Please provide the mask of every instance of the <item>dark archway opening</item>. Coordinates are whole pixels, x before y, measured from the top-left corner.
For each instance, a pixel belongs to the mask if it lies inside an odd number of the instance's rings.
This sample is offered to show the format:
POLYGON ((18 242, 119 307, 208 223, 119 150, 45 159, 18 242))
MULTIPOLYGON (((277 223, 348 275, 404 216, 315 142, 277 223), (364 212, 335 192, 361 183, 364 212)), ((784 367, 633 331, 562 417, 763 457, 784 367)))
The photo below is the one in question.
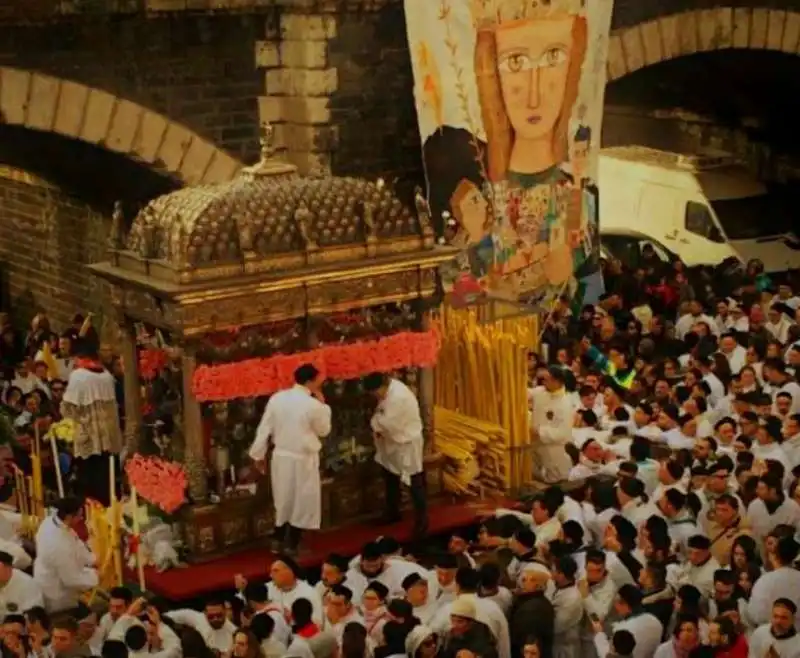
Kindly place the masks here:
POLYGON ((58 134, 32 130, 19 126, 0 125, 0 164, 29 172, 101 212, 106 212, 112 207, 115 200, 122 200, 126 206, 138 206, 155 197, 180 187, 180 182, 171 177, 123 155, 89 143, 65 137, 58 134))
POLYGON ((797 119, 800 111, 800 57, 771 51, 739 50, 732 49, 691 55, 650 66, 610 83, 606 91, 606 106, 638 107, 643 111, 679 108, 712 119, 716 124, 745 131, 749 139, 769 145, 777 154, 800 155, 800 132, 797 119))

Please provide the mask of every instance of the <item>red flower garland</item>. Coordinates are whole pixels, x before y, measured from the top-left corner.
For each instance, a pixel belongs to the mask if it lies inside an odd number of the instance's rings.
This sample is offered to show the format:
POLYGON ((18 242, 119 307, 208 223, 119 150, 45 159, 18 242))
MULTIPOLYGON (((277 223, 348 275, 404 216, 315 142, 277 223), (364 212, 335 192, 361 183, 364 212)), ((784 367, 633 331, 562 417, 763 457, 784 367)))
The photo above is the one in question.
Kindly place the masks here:
POLYGON ((154 456, 146 457, 137 453, 125 464, 125 471, 130 485, 136 489, 139 497, 143 500, 159 508, 168 514, 172 514, 180 508, 185 501, 185 491, 188 485, 186 473, 182 465, 175 462, 169 462, 154 456))
POLYGON ((327 378, 343 380, 359 378, 373 372, 389 372, 409 367, 430 367, 436 364, 440 343, 437 331, 431 330, 426 332, 402 332, 376 340, 325 346, 313 351, 248 360, 232 363, 199 366, 193 375, 192 392, 199 401, 221 401, 265 396, 294 385, 294 371, 301 365, 312 362, 327 378))
POLYGON ((152 348, 146 348, 139 351, 139 374, 142 379, 146 381, 153 381, 158 375, 167 365, 169 361, 169 357, 164 349, 152 348))

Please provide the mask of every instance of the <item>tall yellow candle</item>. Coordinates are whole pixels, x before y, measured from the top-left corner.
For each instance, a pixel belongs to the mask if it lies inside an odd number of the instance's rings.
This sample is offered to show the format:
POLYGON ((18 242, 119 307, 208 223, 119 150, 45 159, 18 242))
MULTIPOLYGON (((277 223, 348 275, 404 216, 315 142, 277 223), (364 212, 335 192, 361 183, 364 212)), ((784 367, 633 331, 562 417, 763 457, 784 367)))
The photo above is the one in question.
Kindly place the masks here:
POLYGON ((41 458, 37 455, 31 456, 32 470, 32 490, 34 510, 35 515, 41 521, 44 516, 44 507, 41 464, 41 458))
POLYGON ((121 511, 121 507, 117 497, 116 470, 116 461, 114 455, 109 455, 110 514, 107 515, 109 524, 110 542, 110 547, 115 577, 117 586, 122 585, 122 559, 120 541, 121 511))
POLYGON ((18 468, 14 467, 14 472, 17 490, 17 503, 21 517, 21 526, 23 535, 28 536, 30 529, 30 522, 27 495, 27 490, 25 484, 25 477, 18 468))
POLYGON ((31 533, 35 533, 35 519, 37 514, 36 505, 34 484, 34 480, 32 476, 26 476, 26 487, 29 494, 29 499, 31 522, 31 533))

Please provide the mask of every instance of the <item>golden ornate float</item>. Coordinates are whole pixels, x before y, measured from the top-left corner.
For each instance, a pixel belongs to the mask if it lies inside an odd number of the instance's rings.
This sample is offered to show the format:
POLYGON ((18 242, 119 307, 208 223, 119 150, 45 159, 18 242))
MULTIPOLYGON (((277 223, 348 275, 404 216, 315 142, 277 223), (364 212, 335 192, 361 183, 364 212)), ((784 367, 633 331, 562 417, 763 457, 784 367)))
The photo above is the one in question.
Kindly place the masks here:
MULTIPOLYGON (((175 348, 177 390, 171 451, 187 466, 192 503, 184 512, 187 545, 195 558, 209 557, 259 541, 272 531, 272 510, 268 486, 238 486, 244 449, 251 442, 267 396, 250 399, 197 399, 198 372, 223 364, 259 357, 305 352, 358 340, 375 341, 402 332, 426 332, 431 308, 438 298, 437 267, 454 257, 456 249, 437 245, 427 205, 419 191, 409 191, 407 204, 384 182, 317 175, 301 176, 293 166, 278 159, 271 147, 271 129, 266 127, 260 162, 229 183, 187 188, 156 198, 140 211, 127 232, 120 208, 115 209, 108 261, 90 266, 92 272, 110 285, 112 304, 122 330, 125 382, 126 440, 128 451, 141 451, 145 429, 137 341, 137 325, 146 324, 175 348)), ((323 453, 323 525, 334 527, 381 511, 381 489, 370 454, 369 403, 354 379, 331 381, 325 393, 334 410, 334 431, 323 453)), ((433 391, 432 369, 411 364, 397 373, 418 390, 428 437, 431 431, 433 391)), ((159 434, 154 442, 163 450, 165 439, 159 434)))

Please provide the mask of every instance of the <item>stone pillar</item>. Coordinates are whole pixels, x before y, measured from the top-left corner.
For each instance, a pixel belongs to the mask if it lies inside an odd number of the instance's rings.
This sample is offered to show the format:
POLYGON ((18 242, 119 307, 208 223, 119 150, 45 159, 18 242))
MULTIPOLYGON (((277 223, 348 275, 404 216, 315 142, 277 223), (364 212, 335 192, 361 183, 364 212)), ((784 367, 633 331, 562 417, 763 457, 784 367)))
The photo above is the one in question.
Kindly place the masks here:
POLYGON ((337 131, 331 124, 330 98, 338 89, 338 70, 329 65, 328 56, 329 41, 337 35, 336 15, 329 13, 286 9, 281 15, 279 33, 267 31, 267 39, 256 44, 256 63, 265 73, 265 95, 259 98, 259 114, 261 123, 268 122, 275 126, 276 147, 283 152, 287 160, 298 167, 300 173, 306 174, 312 171, 329 172, 331 154, 335 148, 337 131))
POLYGON ((185 347, 182 360, 183 396, 183 428, 185 449, 184 460, 189 482, 189 490, 194 502, 199 503, 205 501, 207 494, 207 466, 205 462, 202 415, 200 403, 194 396, 192 392, 192 381, 196 367, 196 357, 185 347))
POLYGON ((143 423, 142 412, 141 385, 139 374, 139 369, 136 338, 136 330, 133 321, 121 315, 118 320, 121 342, 120 348, 124 371, 125 419, 125 428, 124 435, 126 455, 132 455, 138 451, 140 444, 143 423))

